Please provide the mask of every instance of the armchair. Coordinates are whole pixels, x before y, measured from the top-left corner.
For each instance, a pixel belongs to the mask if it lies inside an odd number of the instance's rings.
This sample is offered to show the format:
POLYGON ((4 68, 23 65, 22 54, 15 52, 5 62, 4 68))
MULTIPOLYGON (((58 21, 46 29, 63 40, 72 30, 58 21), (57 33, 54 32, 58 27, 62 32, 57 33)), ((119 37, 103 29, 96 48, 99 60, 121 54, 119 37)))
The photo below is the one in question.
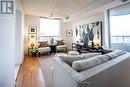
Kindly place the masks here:
POLYGON ((48 41, 41 41, 43 42, 39 42, 39 47, 38 45, 39 53, 39 57, 41 53, 43 53, 47 52, 49 55, 49 53, 51 50, 51 49, 48 45, 48 41))
POLYGON ((67 46, 64 42, 64 40, 56 40, 56 44, 57 44, 56 48, 57 52, 58 52, 62 51, 67 52, 67 46))

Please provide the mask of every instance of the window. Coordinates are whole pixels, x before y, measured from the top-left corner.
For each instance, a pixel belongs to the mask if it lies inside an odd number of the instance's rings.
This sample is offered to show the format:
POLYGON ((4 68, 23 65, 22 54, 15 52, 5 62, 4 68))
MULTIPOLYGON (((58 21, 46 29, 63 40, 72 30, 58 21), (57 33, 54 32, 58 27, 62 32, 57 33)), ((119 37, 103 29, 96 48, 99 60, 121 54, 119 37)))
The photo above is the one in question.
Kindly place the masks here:
POLYGON ((55 20, 43 18, 40 18, 40 31, 39 40, 41 41, 46 40, 50 40, 51 38, 58 39, 60 38, 60 31, 59 33, 60 21, 59 20, 55 20))
POLYGON ((111 27, 110 25, 111 29, 111 47, 114 49, 118 49, 128 51, 130 52, 130 31, 129 33, 130 27, 130 23, 129 25, 130 21, 130 20, 127 19, 130 19, 130 14, 126 15, 122 15, 116 16, 111 16, 110 19, 111 22, 110 23, 111 27))
POLYGON ((130 29, 130 19, 129 21, 130 17, 130 8, 129 10, 130 6, 130 3, 126 4, 112 9, 110 11, 110 34, 111 42, 110 40, 111 44, 111 48, 113 49, 117 49, 126 51, 130 52, 130 31, 129 33, 130 29))

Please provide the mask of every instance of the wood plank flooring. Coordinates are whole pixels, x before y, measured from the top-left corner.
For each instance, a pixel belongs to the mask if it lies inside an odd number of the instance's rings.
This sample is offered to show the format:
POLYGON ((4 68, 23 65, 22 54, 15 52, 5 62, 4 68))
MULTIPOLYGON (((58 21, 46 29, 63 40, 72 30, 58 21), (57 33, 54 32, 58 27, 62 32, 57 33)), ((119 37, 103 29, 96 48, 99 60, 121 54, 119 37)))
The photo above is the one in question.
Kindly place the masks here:
POLYGON ((14 87, 46 87, 45 84, 41 70, 38 59, 33 57, 26 56, 24 59, 23 65, 22 63, 19 73, 19 74, 16 81, 16 86, 14 87))

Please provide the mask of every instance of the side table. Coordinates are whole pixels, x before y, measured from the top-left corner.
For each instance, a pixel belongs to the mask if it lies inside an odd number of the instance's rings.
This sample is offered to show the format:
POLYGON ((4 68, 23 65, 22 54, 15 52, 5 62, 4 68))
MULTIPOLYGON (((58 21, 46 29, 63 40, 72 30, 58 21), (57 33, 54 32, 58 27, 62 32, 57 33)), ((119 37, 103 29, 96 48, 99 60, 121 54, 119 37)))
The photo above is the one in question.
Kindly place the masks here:
POLYGON ((56 53, 56 44, 52 44, 48 46, 52 49, 51 50, 50 53, 56 53))

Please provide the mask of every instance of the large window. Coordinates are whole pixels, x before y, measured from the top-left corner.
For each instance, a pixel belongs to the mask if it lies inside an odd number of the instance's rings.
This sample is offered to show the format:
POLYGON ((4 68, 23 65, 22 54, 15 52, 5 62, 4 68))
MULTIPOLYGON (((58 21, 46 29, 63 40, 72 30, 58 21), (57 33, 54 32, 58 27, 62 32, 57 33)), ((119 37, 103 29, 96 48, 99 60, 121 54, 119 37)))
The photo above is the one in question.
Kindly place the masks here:
POLYGON ((111 44, 111 48, 113 49, 117 49, 126 51, 130 52, 130 23, 129 25, 130 21, 130 8, 129 10, 130 6, 130 3, 126 4, 112 9, 110 11, 110 28, 111 44))
POLYGON ((130 23, 129 25, 130 21, 130 20, 127 19, 130 19, 130 14, 127 15, 123 15, 115 16, 111 16, 110 19, 111 22, 110 23, 111 27, 110 25, 111 29, 111 47, 114 49, 118 49, 128 51, 130 52, 130 23))
POLYGON ((60 21, 59 20, 55 20, 43 18, 40 18, 40 31, 39 40, 41 41, 46 40, 50 40, 51 38, 58 39, 60 38, 60 30, 59 32, 60 25, 60 21))

